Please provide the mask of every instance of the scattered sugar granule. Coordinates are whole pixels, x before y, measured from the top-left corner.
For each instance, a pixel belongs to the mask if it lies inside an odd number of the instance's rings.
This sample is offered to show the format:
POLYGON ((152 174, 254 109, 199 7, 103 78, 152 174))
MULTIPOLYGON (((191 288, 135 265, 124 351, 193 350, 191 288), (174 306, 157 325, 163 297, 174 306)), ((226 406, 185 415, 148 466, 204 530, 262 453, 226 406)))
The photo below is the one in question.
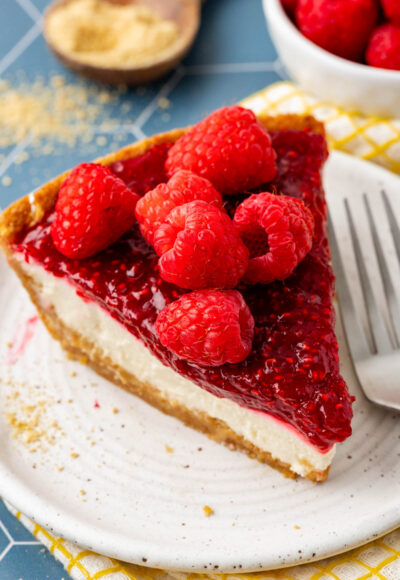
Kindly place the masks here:
POLYGON ((98 136, 96 140, 96 144, 99 146, 103 146, 107 145, 107 141, 106 137, 102 136, 98 136))
POLYGON ((3 176, 2 181, 2 185, 6 187, 10 186, 12 184, 12 180, 9 176, 5 175, 7 176, 3 176))
POLYGON ((162 109, 167 109, 171 106, 171 102, 168 98, 164 97, 160 97, 158 101, 158 106, 162 109))
POLYGON ((30 157, 29 153, 25 151, 22 151, 15 160, 15 164, 18 165, 19 165, 27 161, 30 157))
POLYGON ((206 504, 203 508, 204 513, 206 517, 209 517, 214 514, 214 511, 211 507, 207 505, 206 504))
POLYGON ((52 77, 51 82, 51 86, 54 88, 60 88, 64 86, 65 86, 65 78, 60 75, 56 75, 52 77))
POLYGON ((41 153, 44 155, 48 156, 53 155, 54 151, 54 146, 51 144, 46 144, 42 149, 41 153))
POLYGON ((129 103, 123 103, 120 109, 122 113, 128 113, 131 109, 131 104, 129 103))
POLYGON ((52 398, 39 398, 46 393, 38 385, 32 386, 25 384, 18 385, 23 389, 24 397, 20 396, 20 392, 17 388, 17 385, 10 382, 11 391, 5 394, 4 415, 11 429, 13 438, 17 440, 28 448, 31 453, 39 451, 46 451, 49 445, 54 445, 56 440, 56 435, 60 433, 60 428, 57 422, 52 416, 51 410, 53 403, 52 398))
MULTIPOLYGON (((100 130, 119 126, 120 120, 114 109, 114 118, 107 108, 110 104, 117 103, 124 90, 120 88, 106 89, 78 80, 74 83, 68 83, 64 77, 56 74, 46 82, 39 75, 35 80, 0 81, 0 147, 7 147, 19 144, 27 138, 31 140, 30 147, 41 155, 52 155, 55 151, 55 145, 60 144, 74 147, 78 142, 87 143, 93 140, 93 127, 100 130)), ((15 162, 20 163, 28 159, 29 153, 22 152, 15 162)))

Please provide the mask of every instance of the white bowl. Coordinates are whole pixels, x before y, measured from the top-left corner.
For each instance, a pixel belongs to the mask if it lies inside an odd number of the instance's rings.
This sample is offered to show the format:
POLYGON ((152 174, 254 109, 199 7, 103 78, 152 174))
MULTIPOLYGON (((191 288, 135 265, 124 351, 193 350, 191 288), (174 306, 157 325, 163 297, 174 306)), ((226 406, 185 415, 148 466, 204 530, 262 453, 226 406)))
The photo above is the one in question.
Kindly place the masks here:
POLYGON ((263 6, 270 33, 281 60, 290 76, 301 88, 314 94, 317 98, 334 103, 344 108, 357 111, 369 115, 374 115, 384 117, 400 117, 400 72, 376 68, 346 60, 330 53, 319 47, 304 37, 287 15, 281 5, 280 0, 263 0, 263 6))

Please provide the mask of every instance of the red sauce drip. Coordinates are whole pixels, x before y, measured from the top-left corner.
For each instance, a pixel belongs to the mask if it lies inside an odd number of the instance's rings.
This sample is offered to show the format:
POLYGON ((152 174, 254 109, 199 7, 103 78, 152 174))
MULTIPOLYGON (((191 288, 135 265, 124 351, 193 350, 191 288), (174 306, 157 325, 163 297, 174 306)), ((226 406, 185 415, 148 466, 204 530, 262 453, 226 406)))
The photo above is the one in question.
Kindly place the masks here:
MULTIPOLYGON (((311 252, 286 281, 263 286, 240 288, 255 318, 256 330, 252 354, 240 364, 227 364, 217 368, 203 368, 178 358, 162 346, 155 335, 154 324, 157 315, 164 306, 183 294, 182 290, 161 280, 157 268, 157 258, 135 226, 115 244, 92 258, 80 261, 67 259, 59 254, 54 247, 49 231, 52 215, 33 228, 15 248, 24 254, 26 260, 37 262, 56 276, 65 277, 76 287, 78 294, 97 302, 137 337, 164 363, 216 396, 229 398, 241 405, 260 412, 266 412, 290 424, 321 451, 327 451, 334 442, 343 440, 351 434, 352 400, 339 371, 338 350, 334 329, 335 314, 331 304, 334 288, 334 277, 329 262, 329 251, 326 232, 326 207, 320 172, 327 155, 324 137, 303 131, 280 131, 272 133, 273 144, 278 154, 278 173, 276 179, 264 188, 303 199, 313 213, 316 223, 315 241, 311 252)), ((164 163, 168 145, 161 145, 152 149, 140 157, 113 164, 111 168, 133 188, 141 194, 165 180, 164 163)), ((226 199, 227 210, 232 212, 239 200, 239 196, 226 199)))

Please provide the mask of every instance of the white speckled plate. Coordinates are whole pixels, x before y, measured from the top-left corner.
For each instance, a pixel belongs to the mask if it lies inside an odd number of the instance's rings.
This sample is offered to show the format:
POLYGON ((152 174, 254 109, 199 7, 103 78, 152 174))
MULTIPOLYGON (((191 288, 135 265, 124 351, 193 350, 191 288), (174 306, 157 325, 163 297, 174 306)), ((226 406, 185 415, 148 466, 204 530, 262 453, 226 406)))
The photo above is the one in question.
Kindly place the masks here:
MULTIPOLYGON (((124 560, 156 567, 186 570, 242 571, 268 569, 319 558, 343 551, 384 533, 400 524, 400 417, 369 404, 360 392, 353 374, 341 332, 339 336, 343 372, 356 399, 353 437, 339 447, 328 481, 320 485, 301 480, 288 480, 272 469, 216 444, 98 377, 85 367, 67 360, 57 343, 52 340, 40 323, 31 322, 27 329, 35 333, 22 354, 7 344, 10 340, 19 345, 27 331, 26 323, 35 313, 23 290, 5 263, 0 261, 0 406, 0 494, 27 515, 56 533, 90 549, 124 560), (6 414, 19 420, 24 411, 38 416, 32 421, 31 438, 47 430, 55 439, 24 442, 14 438, 6 414), (203 512, 204 505, 210 505, 216 513, 207 519, 203 512), (26 409, 26 405, 36 407, 37 411, 26 409), (10 366, 10 356, 18 359, 10 366)), ((334 152, 326 168, 326 184, 331 211, 340 211, 340 199, 344 191, 358 196, 364 191, 378 192, 384 187, 396 203, 400 201, 400 180, 383 169, 334 152)), ((349 243, 343 226, 341 243, 349 243)))

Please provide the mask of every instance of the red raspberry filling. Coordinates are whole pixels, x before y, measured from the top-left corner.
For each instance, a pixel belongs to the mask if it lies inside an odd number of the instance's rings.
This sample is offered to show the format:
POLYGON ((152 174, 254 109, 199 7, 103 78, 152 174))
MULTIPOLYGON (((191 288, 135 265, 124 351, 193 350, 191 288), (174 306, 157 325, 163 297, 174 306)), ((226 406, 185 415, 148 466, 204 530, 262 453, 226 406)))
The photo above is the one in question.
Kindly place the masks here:
POLYGON ((254 332, 254 319, 241 294, 235 290, 211 290, 207 289, 185 294, 161 311, 155 323, 155 329, 162 344, 177 355, 196 364, 208 366, 220 366, 226 363, 238 363, 244 360, 250 354, 254 332))
POLYGON ((227 214, 218 208, 203 201, 194 201, 177 207, 170 212, 164 223, 156 230, 154 238, 154 246, 156 253, 160 256, 159 267, 161 277, 166 281, 173 283, 182 288, 194 289, 213 288, 234 288, 247 269, 248 261, 248 251, 227 214))
POLYGON ((231 106, 217 110, 208 117, 191 128, 172 146, 168 154, 166 166, 169 176, 181 169, 189 170, 208 179, 221 194, 232 194, 254 188, 272 179, 276 175, 275 155, 268 132, 258 120, 253 112, 240 106, 231 106))
POLYGON ((202 200, 217 207, 222 208, 222 199, 220 195, 208 180, 198 176, 189 171, 181 170, 174 174, 167 183, 160 184, 141 198, 136 206, 136 216, 139 223, 142 234, 149 243, 153 245, 154 234, 158 227, 164 223, 169 213, 176 207, 195 200, 202 200))
MULTIPOLYGON (((315 234, 312 249, 293 274, 284 282, 243 287, 242 294, 255 320, 255 331, 252 350, 244 362, 207 368, 181 359, 160 343, 154 327, 157 317, 166 305, 178 299, 182 292, 179 288, 162 280, 157 269, 158 257, 143 238, 136 224, 115 244, 93 257, 81 261, 68 259, 56 251, 50 233, 52 214, 26 233, 14 249, 22 253, 27 261, 37 262, 53 275, 67 279, 86 300, 94 301, 144 344, 162 363, 216 396, 229 399, 244 407, 273 416, 292 426, 321 451, 328 451, 334 442, 343 440, 351 434, 351 399, 339 371, 338 350, 334 329, 334 310, 331 303, 334 290, 334 282, 326 233, 326 208, 320 174, 321 167, 327 156, 326 144, 323 136, 301 131, 271 131, 272 144, 277 153, 277 175, 272 184, 262 186, 264 190, 274 187, 288 195, 302 199, 314 216, 315 234)), ((166 179, 159 162, 160 152, 154 148, 146 153, 146 172, 142 172, 143 183, 152 183, 151 189, 166 179)), ((141 165, 144 155, 121 163, 141 165)), ((233 213, 238 201, 228 197, 228 210, 233 213)))
POLYGON ((109 167, 112 172, 123 180, 127 186, 141 196, 153 189, 159 184, 167 182, 168 178, 165 169, 165 162, 167 153, 171 147, 173 143, 161 143, 155 146, 150 150, 143 154, 120 161, 112 163, 109 167))
POLYGON ((235 213, 233 221, 250 252, 249 264, 243 281, 252 284, 259 283, 266 284, 276 280, 283 280, 288 277, 311 249, 314 229, 314 219, 309 209, 305 207, 302 201, 286 196, 280 196, 265 192, 251 196, 239 205, 235 213))

